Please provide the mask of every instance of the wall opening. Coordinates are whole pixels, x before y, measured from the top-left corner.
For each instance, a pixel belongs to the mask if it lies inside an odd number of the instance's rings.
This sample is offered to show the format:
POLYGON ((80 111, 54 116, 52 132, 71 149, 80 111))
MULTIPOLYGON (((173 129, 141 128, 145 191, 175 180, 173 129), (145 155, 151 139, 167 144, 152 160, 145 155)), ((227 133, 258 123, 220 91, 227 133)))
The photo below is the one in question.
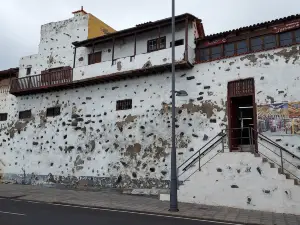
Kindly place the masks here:
POLYGON ((255 94, 254 79, 250 78, 252 79, 248 79, 233 81, 228 83, 228 106, 229 128, 228 134, 229 138, 229 145, 230 151, 253 151, 257 146, 256 136, 253 130, 256 130, 257 125, 257 121, 256 114, 257 116, 255 101, 255 94))
POLYGON ((20 111, 19 114, 19 119, 26 119, 31 118, 31 110, 26 110, 24 111, 20 111))

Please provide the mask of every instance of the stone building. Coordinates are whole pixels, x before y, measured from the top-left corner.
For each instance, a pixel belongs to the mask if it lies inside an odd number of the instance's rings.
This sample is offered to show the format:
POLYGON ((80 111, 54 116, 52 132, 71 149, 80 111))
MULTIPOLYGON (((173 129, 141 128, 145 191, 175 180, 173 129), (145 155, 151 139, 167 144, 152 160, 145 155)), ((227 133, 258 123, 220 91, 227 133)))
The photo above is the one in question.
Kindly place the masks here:
MULTIPOLYGON (((90 19, 90 15, 80 9, 72 19, 42 26, 41 41, 38 55, 20 58, 18 78, 11 80, 10 94, 6 95, 0 107, 0 113, 7 113, 7 117, 0 125, 1 148, 0 168, 3 182, 60 185, 75 187, 82 184, 102 188, 116 188, 146 191, 155 188, 159 190, 169 189, 171 133, 171 18, 141 24, 117 32, 99 20, 90 19), (99 21, 96 25, 90 25, 90 21, 99 21)), ((180 201, 191 202, 284 212, 296 213, 300 202, 298 182, 300 161, 300 131, 299 72, 300 16, 296 15, 212 35, 205 35, 202 21, 193 15, 183 14, 176 17, 175 49, 176 53, 176 135, 180 201), (280 152, 284 156, 282 172, 280 152)), ((168 195, 161 194, 161 200, 168 200, 168 195)))

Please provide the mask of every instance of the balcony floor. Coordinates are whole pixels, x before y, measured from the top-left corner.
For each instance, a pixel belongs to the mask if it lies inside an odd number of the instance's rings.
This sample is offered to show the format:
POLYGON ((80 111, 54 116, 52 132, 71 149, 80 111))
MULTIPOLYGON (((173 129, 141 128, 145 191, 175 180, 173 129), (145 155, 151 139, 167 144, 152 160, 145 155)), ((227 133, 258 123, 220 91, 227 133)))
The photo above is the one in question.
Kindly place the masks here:
MULTIPOLYGON (((155 74, 160 73, 167 71, 171 71, 172 64, 168 63, 168 64, 159 65, 141 69, 137 69, 129 71, 120 72, 111 74, 98 76, 90 78, 84 79, 62 84, 53 85, 46 87, 45 86, 41 87, 32 88, 27 90, 25 89, 17 91, 10 91, 10 93, 16 96, 29 95, 29 94, 42 93, 62 90, 75 88, 102 83, 118 81, 118 80, 129 79, 137 77, 148 76, 151 74, 155 74)), ((179 70, 186 69, 190 69, 194 66, 190 62, 182 60, 183 61, 176 61, 175 66, 176 70, 181 69, 179 70)))

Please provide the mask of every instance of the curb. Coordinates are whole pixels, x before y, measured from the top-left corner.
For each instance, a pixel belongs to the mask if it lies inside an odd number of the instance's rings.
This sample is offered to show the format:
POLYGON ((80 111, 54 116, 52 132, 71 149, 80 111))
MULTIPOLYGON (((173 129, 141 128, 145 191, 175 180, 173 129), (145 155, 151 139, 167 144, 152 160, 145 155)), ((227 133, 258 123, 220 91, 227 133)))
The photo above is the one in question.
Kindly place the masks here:
POLYGON ((144 211, 119 208, 103 207, 99 206, 95 206, 79 204, 67 203, 58 201, 48 202, 37 200, 31 200, 23 199, 21 198, 27 196, 25 195, 19 195, 17 196, 8 197, 6 196, 0 196, 0 198, 10 200, 17 200, 25 202, 34 202, 46 204, 58 204, 63 206, 78 207, 78 208, 82 207, 86 207, 98 209, 109 210, 117 210, 126 213, 131 213, 150 214, 156 216, 164 216, 168 217, 173 216, 178 218, 179 219, 188 219, 201 220, 211 222, 217 222, 230 223, 240 225, 261 225, 258 223, 246 223, 238 222, 230 220, 223 220, 206 218, 190 216, 179 215, 175 213, 160 213, 149 211, 144 211))

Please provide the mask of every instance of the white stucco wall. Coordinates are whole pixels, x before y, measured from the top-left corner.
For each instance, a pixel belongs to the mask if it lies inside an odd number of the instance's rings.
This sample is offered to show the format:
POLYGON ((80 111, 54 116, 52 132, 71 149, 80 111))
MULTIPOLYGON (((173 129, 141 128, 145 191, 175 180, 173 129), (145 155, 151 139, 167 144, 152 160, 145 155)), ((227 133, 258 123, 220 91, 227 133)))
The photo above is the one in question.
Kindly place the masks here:
MULTIPOLYGON (((171 61, 171 53, 170 42, 172 41, 171 30, 171 26, 161 27, 160 30, 154 30, 137 34, 136 41, 136 54, 131 62, 131 58, 134 54, 134 36, 118 39, 115 40, 114 55, 114 59, 116 62, 112 65, 112 53, 113 45, 112 41, 96 45, 94 52, 102 51, 102 62, 88 66, 88 54, 92 53, 92 48, 81 47, 77 49, 76 58, 76 65, 74 71, 73 79, 77 80, 119 72, 122 72, 135 69, 140 69, 147 64, 154 66, 170 63, 171 61), (160 32, 161 37, 166 37, 166 49, 148 53, 147 50, 147 41, 153 39, 158 38, 160 32)), ((194 40, 194 31, 192 26, 189 26, 188 31, 189 52, 188 55, 191 63, 194 63, 194 49, 195 45, 194 40)), ((185 39, 185 23, 179 23, 176 27, 175 40, 185 39)), ((176 47, 176 60, 179 61, 184 59, 185 44, 176 47)))
MULTIPOLYGON (((56 92, 19 97, 15 100, 7 99, 7 106, 0 105, 1 111, 7 111, 11 115, 8 121, 2 123, 0 134, 3 141, 0 150, 3 179, 18 182, 23 179, 29 183, 59 182, 68 184, 77 179, 93 178, 93 182, 100 186, 111 186, 139 188, 148 188, 155 187, 164 188, 168 186, 170 164, 171 124, 171 112, 170 108, 171 98, 171 73, 166 72, 161 74, 121 81, 56 92), (116 101, 129 98, 133 99, 133 108, 129 110, 115 111, 116 101), (54 118, 45 118, 46 107, 61 105, 61 115, 54 118), (18 111, 32 109, 33 117, 27 120, 18 120, 18 111)), ((279 49, 195 65, 193 69, 176 72, 176 90, 185 90, 189 96, 181 97, 176 97, 177 125, 176 132, 178 165, 199 149, 227 125, 226 105, 227 97, 227 82, 241 78, 254 77, 256 88, 256 104, 263 104, 272 102, 295 101, 300 99, 298 88, 299 84, 299 46, 279 49)), ((299 156, 300 143, 293 140, 293 144, 285 147, 299 156)), ((279 144, 289 142, 289 136, 282 136, 279 144)), ((161 54, 166 49, 151 54, 161 54)), ((131 64, 124 62, 124 68, 131 64)), ((160 59, 161 55, 153 60, 160 59)), ((167 53, 164 57, 169 58, 167 53)))
MULTIPOLYGON (((300 214, 300 186, 294 185, 294 181, 290 179, 286 179, 284 175, 278 174, 277 168, 271 168, 269 162, 263 162, 261 157, 256 157, 250 153, 221 153, 203 167, 201 171, 196 172, 190 180, 185 182, 179 189, 178 196, 178 200, 182 202, 186 202, 210 205, 226 206, 246 209, 259 210, 281 213, 285 213, 300 214)), ((169 195, 162 194, 160 198, 165 201, 169 201, 169 195)))
POLYGON ((20 59, 19 66, 19 77, 23 77, 26 76, 26 67, 32 67, 30 75, 35 75, 39 74, 46 69, 65 66, 69 66, 73 67, 74 55, 74 47, 71 42, 86 40, 88 36, 88 14, 85 15, 78 15, 70 19, 62 21, 49 23, 41 26, 41 37, 39 45, 38 53, 34 55, 23 57, 20 59))

